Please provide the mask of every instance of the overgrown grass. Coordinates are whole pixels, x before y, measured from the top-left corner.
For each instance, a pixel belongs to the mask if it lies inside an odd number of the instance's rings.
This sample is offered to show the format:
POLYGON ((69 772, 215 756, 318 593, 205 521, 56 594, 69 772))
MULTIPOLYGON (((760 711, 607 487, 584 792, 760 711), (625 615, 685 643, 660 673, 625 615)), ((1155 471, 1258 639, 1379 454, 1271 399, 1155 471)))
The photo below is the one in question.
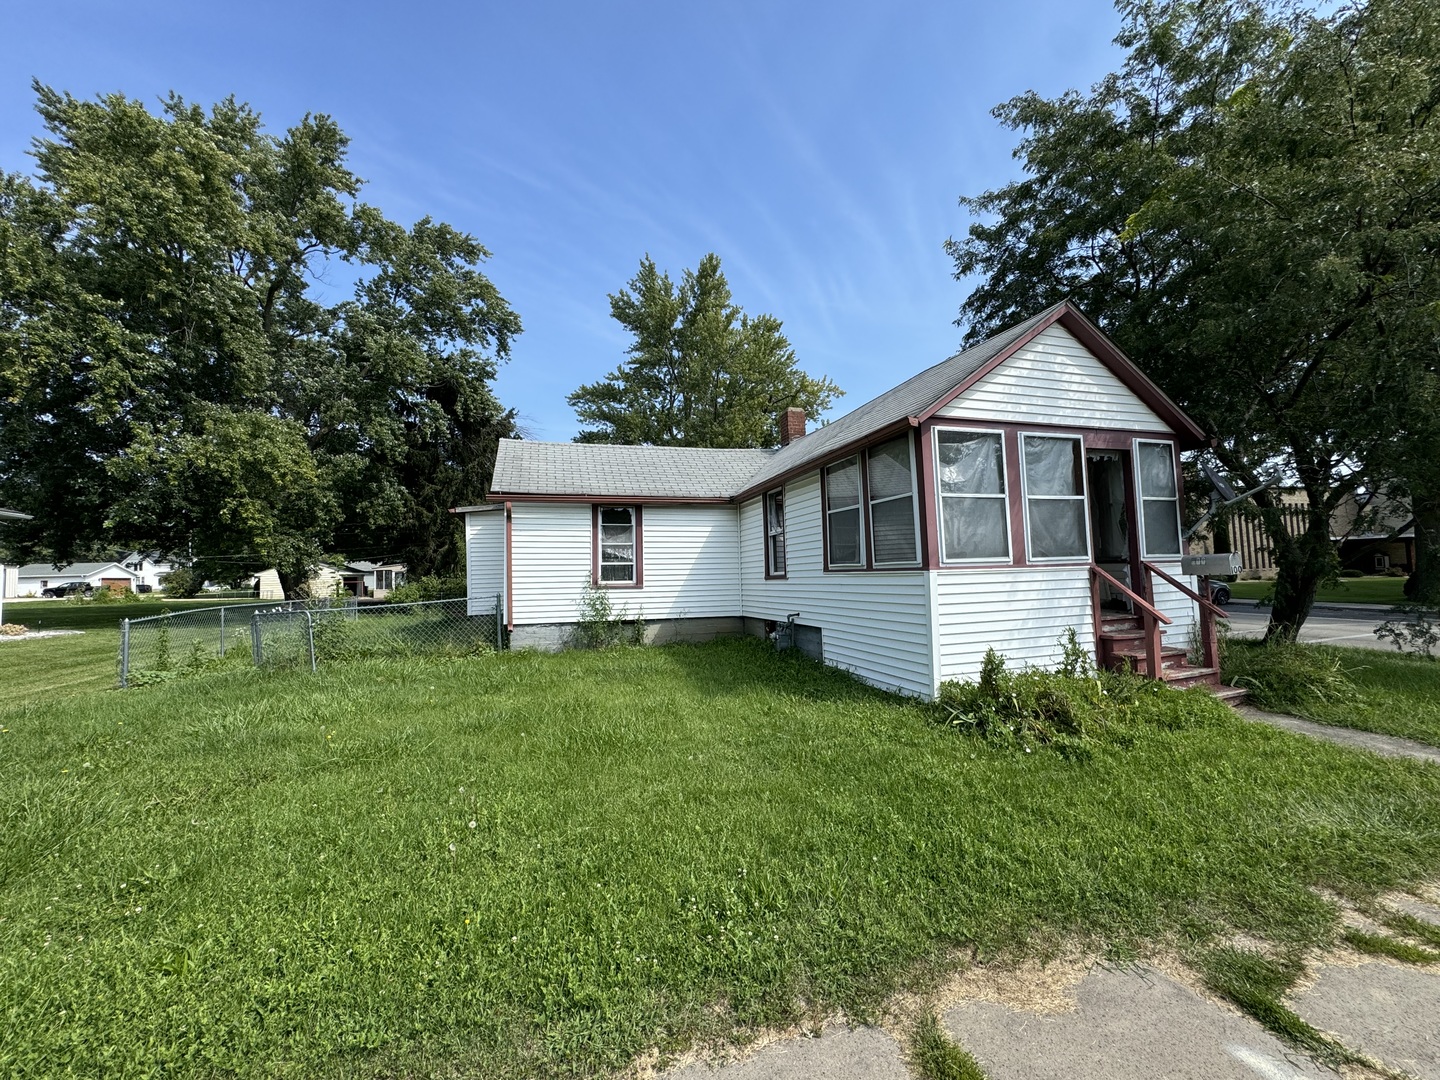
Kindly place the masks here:
POLYGON ((922 1016, 917 1024, 911 1040, 910 1055, 912 1064, 920 1080, 986 1080, 986 1074, 972 1055, 949 1038, 933 1012, 928 1012, 922 1016))
MULTIPOLYGON (((1335 585, 1322 587, 1317 591, 1316 600, 1323 603, 1341 603, 1397 605, 1405 602, 1403 591, 1405 579, 1398 577, 1363 577, 1359 578, 1341 578, 1335 585)), ((1234 598, 1253 600, 1266 600, 1273 596, 1274 582, 1262 580, 1237 581, 1230 584, 1234 598)))
POLYGON ((1371 934, 1348 927, 1342 934, 1343 939, 1358 951, 1414 964, 1429 964, 1440 960, 1440 953, 1416 946, 1396 939, 1387 935, 1371 934))
POLYGON ((1285 646, 1277 652, 1259 643, 1232 639, 1226 643, 1225 680, 1240 685, 1260 684, 1265 689, 1251 696, 1257 706, 1346 727, 1398 736, 1440 747, 1440 664, 1421 655, 1306 644, 1285 646), (1307 689, 1306 675, 1317 676, 1307 689))
POLYGON ((1304 969, 1295 957, 1271 958, 1252 951, 1227 947, 1210 950, 1201 955, 1200 966, 1207 985, 1216 992, 1228 998, 1283 1040, 1333 1065, 1356 1063, 1360 1060, 1342 1045, 1320 1032, 1282 1003, 1283 996, 1304 969))
POLYGON ((1165 693, 1096 735, 1088 761, 988 744, 936 723, 936 713, 756 642, 493 657, 475 660, 363 662, 310 672, 225 671, 138 690, 37 697, 0 706, 0 1016, 0 1075, 13 1076, 185 1073, 276 1077, 463 1073, 483 1077, 584 1074, 625 1064, 648 1047, 675 1048, 746 1025, 785 1024, 841 1006, 856 1016, 940 966, 958 945, 989 955, 1080 935, 1099 947, 1165 937, 1197 942, 1228 926, 1299 947, 1333 935, 1334 913, 1312 885, 1360 898, 1431 877, 1440 861, 1440 770, 1348 752, 1249 724, 1187 693, 1179 722, 1165 693))

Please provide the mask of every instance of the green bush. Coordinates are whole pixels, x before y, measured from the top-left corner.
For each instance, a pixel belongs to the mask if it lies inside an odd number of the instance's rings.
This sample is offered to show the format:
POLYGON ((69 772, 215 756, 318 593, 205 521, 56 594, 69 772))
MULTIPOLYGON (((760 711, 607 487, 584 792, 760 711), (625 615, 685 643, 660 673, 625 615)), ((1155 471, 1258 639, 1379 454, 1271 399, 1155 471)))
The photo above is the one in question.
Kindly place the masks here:
POLYGON ((1230 639, 1225 642, 1222 658, 1222 678, 1225 683, 1250 690, 1251 702, 1263 709, 1300 713, 1326 706, 1351 702, 1357 699, 1357 688, 1343 670, 1340 658, 1304 644, 1289 642, 1262 643, 1230 639))
POLYGON ((387 592, 386 601, 394 603, 412 603, 465 598, 467 594, 467 587, 465 579, 459 576, 442 578, 434 575, 427 575, 409 580, 404 584, 387 592))
POLYGON ((198 594, 203 585, 203 579, 192 570, 186 567, 177 567, 169 572, 162 581, 162 588, 167 597, 183 599, 192 598, 198 594))
POLYGON ((1343 578, 1360 578, 1365 576, 1363 572, 1357 569, 1344 569, 1339 572, 1339 576, 1343 578))
POLYGON ((1028 667, 1015 672, 1007 669, 1003 656, 988 649, 976 683, 946 682, 941 686, 936 705, 944 724, 995 744, 1018 746, 1029 752, 1037 746, 1050 746, 1067 757, 1088 757, 1093 740, 1104 732, 1122 743, 1139 727, 1181 729, 1211 723, 1229 711, 1205 691, 1177 691, 1160 682, 1133 675, 1096 670, 1087 653, 1079 646, 1073 629, 1067 632, 1061 665, 1055 672, 1028 667))

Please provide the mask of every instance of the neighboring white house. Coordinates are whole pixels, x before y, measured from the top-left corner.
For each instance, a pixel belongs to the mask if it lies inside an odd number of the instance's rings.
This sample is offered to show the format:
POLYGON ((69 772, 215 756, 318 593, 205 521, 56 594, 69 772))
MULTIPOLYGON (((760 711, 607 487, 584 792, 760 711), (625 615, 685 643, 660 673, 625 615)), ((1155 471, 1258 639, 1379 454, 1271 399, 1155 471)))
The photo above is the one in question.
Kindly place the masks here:
POLYGON ((154 590, 160 590, 163 585, 163 578, 174 569, 174 565, 169 559, 154 553, 132 551, 123 555, 119 561, 137 575, 137 582, 154 590))
POLYGON ((84 581, 94 588, 103 587, 120 590, 133 590, 139 579, 136 573, 119 563, 113 562, 82 562, 70 564, 58 570, 51 564, 31 564, 19 567, 15 595, 22 597, 29 596, 39 596, 44 589, 73 581, 84 581))
POLYGON ((587 588, 606 589, 614 606, 643 617, 652 640, 700 639, 724 633, 772 633, 793 621, 796 645, 879 686, 931 698, 944 680, 975 677, 990 646, 1014 662, 1052 665, 1070 628, 1100 662, 1137 661, 1136 645, 1166 618, 1164 667, 1177 681, 1216 682, 1212 668, 1179 672, 1197 613, 1194 578, 1182 577, 1180 452, 1206 445, 1203 432, 1073 306, 1065 302, 927 370, 808 435, 800 410, 786 410, 779 450, 729 450, 501 441, 487 504, 465 508, 470 611, 487 613, 501 596, 513 646, 560 647, 573 632, 587 588))
POLYGON ((407 565, 401 562, 378 562, 366 560, 353 560, 347 564, 347 570, 359 575, 361 579, 358 584, 362 590, 358 595, 380 598, 386 597, 391 590, 405 584, 407 565))

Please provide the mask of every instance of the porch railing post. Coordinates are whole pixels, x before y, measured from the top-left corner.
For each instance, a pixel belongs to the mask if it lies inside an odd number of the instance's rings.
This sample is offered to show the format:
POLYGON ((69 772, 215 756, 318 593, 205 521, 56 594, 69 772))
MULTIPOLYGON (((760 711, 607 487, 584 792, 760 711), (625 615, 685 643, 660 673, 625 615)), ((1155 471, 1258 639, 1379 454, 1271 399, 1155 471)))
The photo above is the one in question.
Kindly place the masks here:
MULTIPOLYGON (((1149 677, 1153 679, 1163 679, 1161 650, 1161 629, 1159 621, 1150 613, 1142 613, 1145 632, 1147 665, 1149 677)), ((1153 577, 1147 564, 1144 574, 1144 581, 1148 599, 1151 604, 1155 605, 1155 593, 1153 577)))
MULTIPOLYGON (((1197 604, 1201 626, 1203 660, 1204 666, 1218 669, 1220 665, 1217 620, 1213 612, 1203 604, 1197 604)), ((1199 578, 1200 596, 1207 598, 1211 596, 1209 576, 1199 578)))

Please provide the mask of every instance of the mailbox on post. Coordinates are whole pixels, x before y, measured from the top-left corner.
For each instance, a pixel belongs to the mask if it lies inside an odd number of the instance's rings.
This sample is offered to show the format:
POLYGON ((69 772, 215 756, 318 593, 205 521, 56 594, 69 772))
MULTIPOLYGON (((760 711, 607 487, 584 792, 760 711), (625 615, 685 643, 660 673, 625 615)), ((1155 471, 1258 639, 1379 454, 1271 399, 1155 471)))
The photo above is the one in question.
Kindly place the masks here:
POLYGON ((1204 577, 1221 577, 1238 575, 1242 568, 1242 561, 1239 553, 1227 553, 1205 554, 1182 556, 1181 569, 1182 574, 1204 577))

